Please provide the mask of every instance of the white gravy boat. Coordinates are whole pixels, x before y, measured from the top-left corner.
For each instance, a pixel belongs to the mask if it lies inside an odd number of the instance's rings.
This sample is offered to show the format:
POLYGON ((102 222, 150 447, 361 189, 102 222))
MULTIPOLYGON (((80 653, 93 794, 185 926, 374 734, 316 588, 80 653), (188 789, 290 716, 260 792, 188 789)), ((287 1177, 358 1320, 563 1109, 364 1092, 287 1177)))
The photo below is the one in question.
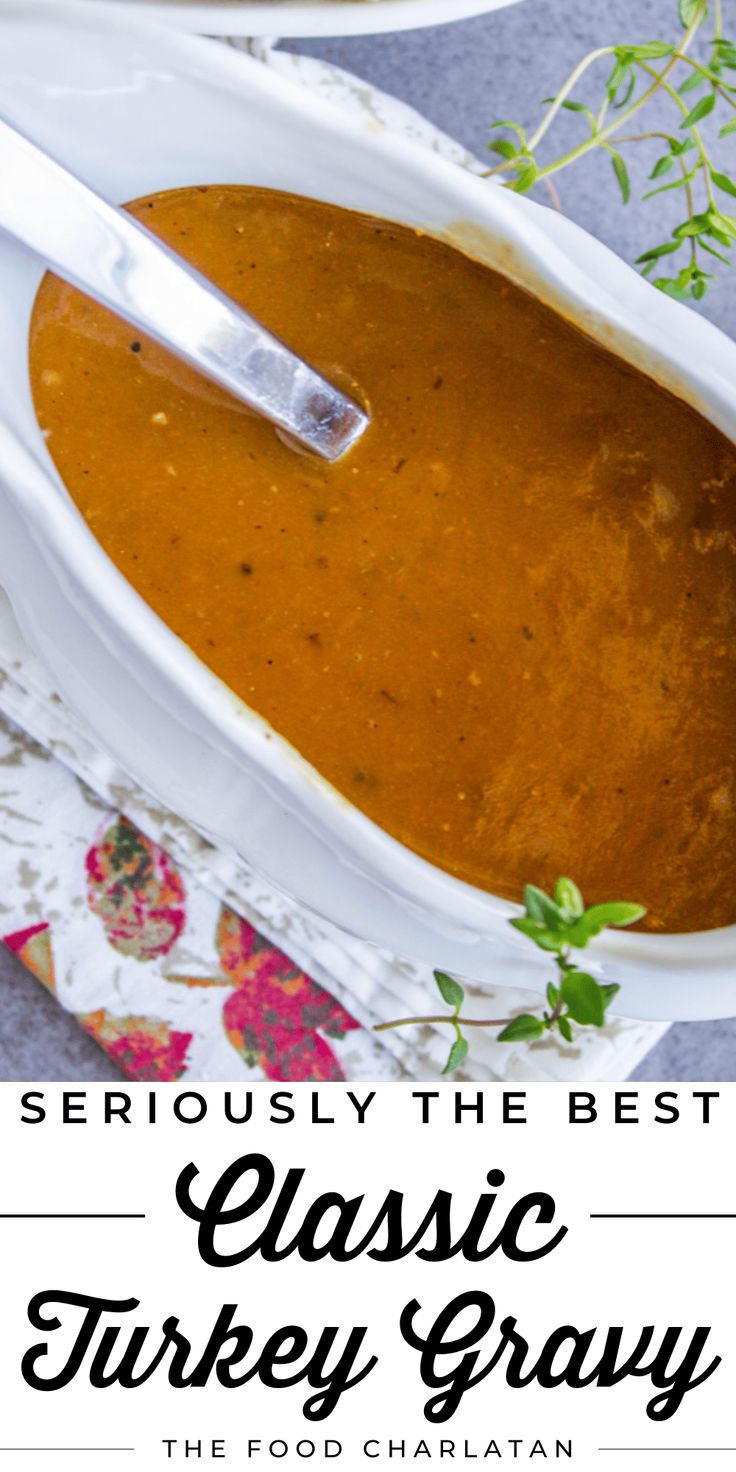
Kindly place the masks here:
MULTIPOLYGON (((144 787, 303 904, 365 940, 478 981, 544 989, 550 967, 507 923, 517 907, 453 878, 410 852, 354 808, 202 665, 135 593, 99 547, 62 486, 36 424, 28 383, 27 330, 41 270, 36 259, 0 238, 0 580, 9 592, 26 638, 53 673, 58 689, 98 739, 144 787)), ((694 313, 657 292, 599 242, 552 212, 486 183, 366 117, 362 124, 243 54, 216 43, 130 19, 120 8, 45 0, 0 0, 0 94, 4 116, 106 196, 118 202, 158 189, 205 182, 254 184, 289 190, 424 227, 502 270, 694 406, 736 440, 736 345, 694 313)), ((704 1018, 736 1014, 736 930, 736 926, 709 932, 668 936, 608 932, 590 948, 592 969, 623 986, 620 1011, 641 1018, 704 1018)))

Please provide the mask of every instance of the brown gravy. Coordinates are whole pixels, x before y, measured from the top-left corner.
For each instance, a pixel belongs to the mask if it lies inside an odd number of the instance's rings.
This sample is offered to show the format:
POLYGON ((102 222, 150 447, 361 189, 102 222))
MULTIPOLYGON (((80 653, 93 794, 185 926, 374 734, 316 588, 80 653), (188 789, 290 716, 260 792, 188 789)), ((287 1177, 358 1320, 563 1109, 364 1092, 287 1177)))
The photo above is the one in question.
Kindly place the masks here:
POLYGON ((627 897, 647 905, 649 927, 685 931, 735 921, 736 807, 736 450, 701 417, 506 280, 436 240, 386 222, 263 189, 179 189, 134 203, 131 211, 326 372, 349 371, 370 405, 374 423, 359 448, 333 469, 294 454, 270 430, 150 342, 58 280, 47 277, 38 294, 30 340, 32 392, 50 451, 75 501, 109 555, 166 623, 233 689, 357 806, 408 846, 458 877, 514 899, 527 880, 548 886, 564 871, 576 878, 589 902, 627 897))

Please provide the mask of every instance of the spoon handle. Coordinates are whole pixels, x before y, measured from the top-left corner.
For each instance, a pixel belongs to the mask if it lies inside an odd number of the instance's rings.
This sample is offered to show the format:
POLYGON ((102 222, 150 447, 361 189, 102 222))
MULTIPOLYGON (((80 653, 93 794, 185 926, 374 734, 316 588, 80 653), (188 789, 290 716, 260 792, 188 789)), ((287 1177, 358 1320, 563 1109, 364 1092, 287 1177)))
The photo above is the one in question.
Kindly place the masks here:
POLYGON ((240 307, 143 226, 99 196, 0 117, 0 227, 44 259, 57 274, 173 352, 294 438, 299 444, 331 462, 337 459, 360 437, 369 422, 365 413, 240 307))

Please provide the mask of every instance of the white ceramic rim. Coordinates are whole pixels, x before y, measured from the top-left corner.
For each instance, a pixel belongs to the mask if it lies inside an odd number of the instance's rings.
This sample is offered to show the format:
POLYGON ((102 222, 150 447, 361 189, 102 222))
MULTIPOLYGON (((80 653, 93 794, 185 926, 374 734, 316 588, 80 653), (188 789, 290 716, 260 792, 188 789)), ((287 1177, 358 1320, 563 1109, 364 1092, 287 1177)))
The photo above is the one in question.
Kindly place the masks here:
MULTIPOLYGON (((274 36, 288 38, 308 38, 367 35, 425 28, 476 17, 518 4, 521 0, 83 0, 95 7, 104 4, 136 16, 205 35, 274 36)), ((45 4, 47 0, 27 0, 28 5, 45 4)))

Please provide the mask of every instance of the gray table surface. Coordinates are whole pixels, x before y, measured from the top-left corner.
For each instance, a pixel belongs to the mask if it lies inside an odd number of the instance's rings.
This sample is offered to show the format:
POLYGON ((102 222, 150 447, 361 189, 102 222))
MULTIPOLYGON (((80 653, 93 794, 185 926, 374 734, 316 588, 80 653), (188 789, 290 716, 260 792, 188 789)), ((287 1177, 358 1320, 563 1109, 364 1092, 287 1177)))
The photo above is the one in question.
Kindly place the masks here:
MULTIPOLYGON (((523 4, 487 17, 426 31, 380 37, 291 43, 289 47, 326 57, 413 104, 445 130, 479 152, 483 151, 492 119, 506 116, 531 125, 538 116, 540 99, 554 92, 573 63, 589 49, 612 42, 674 37, 677 0, 524 0, 523 4)), ((117 1070, 32 978, 0 946, 0 1080, 117 1080, 117 1070)), ((630 259, 665 235, 650 203, 623 208, 607 160, 593 157, 558 179, 564 211, 630 259)), ((736 1021, 675 1026, 636 1072, 639 1079, 686 1080, 736 1080, 736 1021)), ((703 309, 727 330, 736 335, 736 272, 734 280, 720 282, 703 309)), ((580 119, 565 116, 559 138, 574 140, 580 119)), ((665 196, 671 226, 679 219, 677 199, 665 196)), ((645 168, 633 166, 635 191, 644 187, 645 168)))

